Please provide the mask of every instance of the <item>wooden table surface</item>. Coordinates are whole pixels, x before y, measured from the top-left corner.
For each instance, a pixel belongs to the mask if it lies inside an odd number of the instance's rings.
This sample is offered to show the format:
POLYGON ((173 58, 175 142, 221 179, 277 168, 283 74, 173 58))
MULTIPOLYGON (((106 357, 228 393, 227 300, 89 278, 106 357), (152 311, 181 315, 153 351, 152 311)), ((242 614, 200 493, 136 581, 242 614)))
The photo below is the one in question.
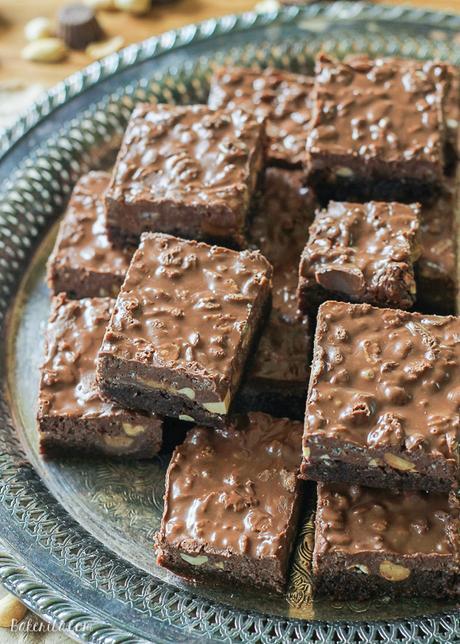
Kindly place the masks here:
MULTIPOLYGON (((54 18, 58 9, 66 0, 0 0, 0 82, 19 81, 26 83, 38 83, 44 86, 51 86, 82 67, 90 63, 91 59, 84 53, 72 51, 64 62, 55 64, 40 64, 28 62, 21 59, 20 52, 25 43, 23 29, 28 20, 40 15, 54 18)), ((176 1, 154 7, 146 17, 135 17, 121 12, 101 12, 98 17, 108 36, 122 35, 129 44, 180 26, 215 16, 249 10, 255 6, 257 0, 234 0, 230 2, 223 0, 176 0, 176 1)), ((405 0, 409 5, 442 10, 460 12, 460 0, 405 0)), ((386 4, 402 4, 397 0, 385 0, 386 4)))

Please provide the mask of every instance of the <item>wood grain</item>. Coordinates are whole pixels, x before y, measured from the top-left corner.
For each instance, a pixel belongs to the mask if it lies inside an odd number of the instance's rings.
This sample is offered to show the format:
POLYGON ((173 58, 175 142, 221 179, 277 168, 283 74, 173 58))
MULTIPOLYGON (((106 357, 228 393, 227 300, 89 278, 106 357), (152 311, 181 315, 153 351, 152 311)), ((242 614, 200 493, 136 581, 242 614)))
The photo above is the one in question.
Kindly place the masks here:
MULTIPOLYGON (((23 28, 27 21, 39 15, 54 17, 59 7, 64 4, 63 0, 0 0, 0 82, 15 80, 27 83, 40 83, 46 86, 51 86, 91 62, 91 58, 80 52, 71 52, 64 62, 56 64, 40 64, 23 61, 20 55, 24 42, 23 28)), ((121 34, 129 44, 177 27, 208 18, 252 9, 257 0, 178 0, 154 7, 146 17, 134 17, 124 13, 114 12, 101 12, 98 17, 108 37, 121 34)), ((412 0, 409 5, 441 10, 460 11, 460 0, 412 0)), ((401 4, 396 0, 386 0, 386 4, 401 4)))

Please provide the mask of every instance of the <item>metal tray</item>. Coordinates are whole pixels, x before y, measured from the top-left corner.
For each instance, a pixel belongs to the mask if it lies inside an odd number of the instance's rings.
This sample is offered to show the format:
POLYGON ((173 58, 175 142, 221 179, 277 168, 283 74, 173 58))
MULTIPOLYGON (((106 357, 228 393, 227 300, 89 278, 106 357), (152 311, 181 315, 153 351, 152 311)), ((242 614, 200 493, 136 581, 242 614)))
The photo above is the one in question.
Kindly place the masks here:
POLYGON ((353 52, 445 59, 460 63, 460 17, 399 7, 386 7, 346 1, 287 8, 278 12, 232 16, 193 25, 132 46, 77 73, 46 94, 0 141, 0 324, 2 328, 0 374, 3 386, 0 398, 0 580, 43 618, 58 624, 73 637, 92 642, 265 642, 334 641, 361 642, 458 641, 460 630, 458 604, 429 601, 390 602, 383 598, 373 602, 336 604, 311 601, 309 566, 313 536, 311 518, 306 516, 297 545, 289 590, 285 598, 211 586, 192 587, 155 565, 151 540, 160 520, 166 455, 144 464, 71 461, 45 463, 38 457, 34 416, 43 331, 49 308, 49 294, 43 280, 44 263, 52 245, 55 223, 78 176, 90 168, 109 166, 134 103, 142 99, 187 103, 205 101, 211 68, 219 63, 272 65, 302 71, 311 71, 313 56, 320 48, 341 55, 353 52))

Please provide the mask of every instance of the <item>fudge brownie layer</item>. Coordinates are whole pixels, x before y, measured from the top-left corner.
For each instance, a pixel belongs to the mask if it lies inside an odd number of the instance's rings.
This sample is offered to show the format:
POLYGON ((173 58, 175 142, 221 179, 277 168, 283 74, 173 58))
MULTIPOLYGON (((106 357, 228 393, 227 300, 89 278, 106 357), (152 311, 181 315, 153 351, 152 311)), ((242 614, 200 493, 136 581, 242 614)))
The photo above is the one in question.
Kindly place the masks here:
POLYGON ((259 252, 244 251, 240 252, 165 235, 147 233, 142 236, 141 243, 133 258, 119 295, 99 354, 98 365, 98 380, 104 393, 126 407, 156 412, 168 416, 212 426, 224 426, 234 394, 238 388, 251 344, 269 302, 272 267, 259 252))
POLYGON ((337 484, 319 484, 315 544, 313 559, 314 589, 316 594, 343 600, 367 599, 375 595, 400 595, 442 597, 457 596, 460 592, 458 503, 451 495, 451 504, 447 494, 431 493, 420 491, 395 491, 337 484))
POLYGON ((266 173, 264 198, 250 228, 249 237, 251 245, 258 246, 263 254, 273 264, 272 312, 266 325, 262 331, 258 346, 249 364, 235 404, 236 408, 241 411, 257 410, 280 416, 303 419, 310 360, 311 340, 307 318, 299 319, 297 308, 296 293, 298 277, 298 263, 308 232, 308 226, 313 217, 316 200, 311 190, 303 186, 304 173, 300 171, 269 168, 266 173))
POLYGON ((327 209, 318 211, 309 232, 309 238, 302 255, 299 268, 298 306, 303 313, 314 312, 318 305, 328 299, 337 299, 407 309, 413 305, 416 291, 413 264, 420 254, 418 239, 420 210, 418 206, 395 203, 372 202, 363 204, 330 202, 327 209))
POLYGON ((180 575, 196 580, 219 577, 226 582, 264 587, 281 593, 285 588, 290 556, 296 533, 300 503, 300 489, 297 477, 302 428, 301 423, 284 419, 275 419, 260 412, 239 418, 226 430, 191 429, 183 444, 175 450, 167 472, 164 513, 157 539, 158 563, 180 575))
POLYGON ((251 245, 257 247, 273 266, 273 286, 272 290, 273 306, 288 323, 298 319, 296 292, 298 280, 298 263, 308 235, 308 226, 313 220, 317 202, 312 190, 303 185, 305 174, 301 171, 290 171, 269 167, 266 172, 264 197, 249 229, 249 238, 251 245))
POLYGON ((99 298, 75 300, 67 300, 63 293, 53 298, 52 309, 46 334, 45 357, 42 368, 39 398, 38 425, 40 436, 40 451, 47 456, 56 455, 73 456, 78 454, 144 458, 151 457, 160 450, 162 437, 162 421, 157 417, 127 411, 101 399, 95 380, 96 358, 114 302, 108 298, 99 298))
POLYGON ((304 416, 308 377, 310 369, 311 337, 307 317, 297 324, 287 323, 281 316, 279 311, 272 309, 268 322, 262 332, 257 348, 248 364, 245 377, 235 400, 235 411, 262 411, 278 417, 286 417, 303 421, 304 416))
POLYGON ((457 282, 456 223, 456 207, 458 196, 454 183, 452 182, 446 185, 441 196, 433 205, 422 208, 420 227, 421 255, 415 267, 417 290, 417 298, 416 303, 417 309, 433 313, 452 314, 456 312, 457 282))
POLYGON ((416 488, 435 491, 447 490, 457 482, 459 472, 457 455, 460 426, 459 409, 460 381, 460 318, 433 316, 388 309, 378 309, 366 304, 353 304, 326 302, 319 309, 312 367, 306 411, 303 449, 302 478, 315 480, 360 483, 377 487, 416 488))
POLYGON ((458 68, 448 65, 449 81, 449 86, 445 102, 444 108, 446 128, 446 172, 449 176, 455 174, 459 153, 460 121, 460 73, 458 68))
POLYGON ((305 149, 311 112, 312 102, 313 79, 306 76, 269 68, 264 70, 241 68, 223 68, 216 71, 212 79, 208 104, 212 109, 225 108, 232 110, 244 108, 259 118, 268 118, 266 123, 268 142, 268 163, 290 167, 302 167, 305 160, 305 149))
POLYGON ((54 249, 48 261, 47 273, 48 285, 54 293, 65 292, 71 298, 97 297, 117 294, 129 264, 129 255, 127 251, 112 248, 106 232, 103 196, 111 176, 104 172, 91 172, 80 179, 74 189, 67 209, 62 220, 54 249))
POLYGON ((444 171, 445 125, 443 121, 443 107, 437 78, 447 73, 447 65, 436 63, 415 64, 414 62, 394 59, 358 60, 345 63, 320 55, 317 59, 313 109, 310 132, 307 143, 307 166, 309 170, 309 182, 316 188, 322 202, 330 199, 366 201, 372 200, 414 202, 430 200, 439 189, 444 171))
POLYGON ((244 110, 210 110, 207 106, 182 106, 141 104, 134 111, 124 136, 106 196, 107 220, 109 236, 114 243, 137 242, 142 232, 163 232, 191 238, 210 240, 239 247, 244 246, 246 222, 264 163, 265 151, 265 126, 244 110))

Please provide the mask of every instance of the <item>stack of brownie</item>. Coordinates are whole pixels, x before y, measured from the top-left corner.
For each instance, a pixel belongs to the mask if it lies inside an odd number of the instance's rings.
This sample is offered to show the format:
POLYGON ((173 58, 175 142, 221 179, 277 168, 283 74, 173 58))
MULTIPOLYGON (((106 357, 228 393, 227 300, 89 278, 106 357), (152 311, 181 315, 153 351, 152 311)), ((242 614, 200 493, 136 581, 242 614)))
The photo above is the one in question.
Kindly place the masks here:
POLYGON ((316 593, 338 599, 364 599, 373 595, 456 596, 460 591, 460 552, 457 491, 459 474, 458 445, 460 430, 460 318, 429 313, 455 313, 456 286, 454 209, 456 200, 453 156, 457 135, 448 108, 458 124, 458 88, 453 69, 443 64, 357 58, 341 63, 320 55, 316 66, 315 101, 307 145, 308 180, 325 206, 317 212, 300 262, 298 296, 300 310, 317 316, 314 349, 305 418, 301 478, 319 481, 313 571, 316 593))
POLYGON ((75 187, 48 264, 48 282, 54 294, 41 381, 38 417, 41 451, 46 456, 81 452, 123 458, 151 458, 178 424, 187 425, 186 439, 175 448, 167 473, 164 514, 156 540, 157 563, 189 579, 247 583, 281 593, 286 587, 291 553, 304 503, 304 478, 318 481, 317 534, 313 561, 316 593, 355 600, 375 592, 447 596, 460 592, 456 490, 458 474, 460 323, 455 314, 456 284, 455 223, 459 82, 455 70, 447 64, 355 57, 342 63, 320 55, 313 78, 272 69, 220 69, 214 74, 207 106, 139 105, 132 114, 113 171, 88 173, 75 187), (311 375, 311 329, 316 329, 311 375))

